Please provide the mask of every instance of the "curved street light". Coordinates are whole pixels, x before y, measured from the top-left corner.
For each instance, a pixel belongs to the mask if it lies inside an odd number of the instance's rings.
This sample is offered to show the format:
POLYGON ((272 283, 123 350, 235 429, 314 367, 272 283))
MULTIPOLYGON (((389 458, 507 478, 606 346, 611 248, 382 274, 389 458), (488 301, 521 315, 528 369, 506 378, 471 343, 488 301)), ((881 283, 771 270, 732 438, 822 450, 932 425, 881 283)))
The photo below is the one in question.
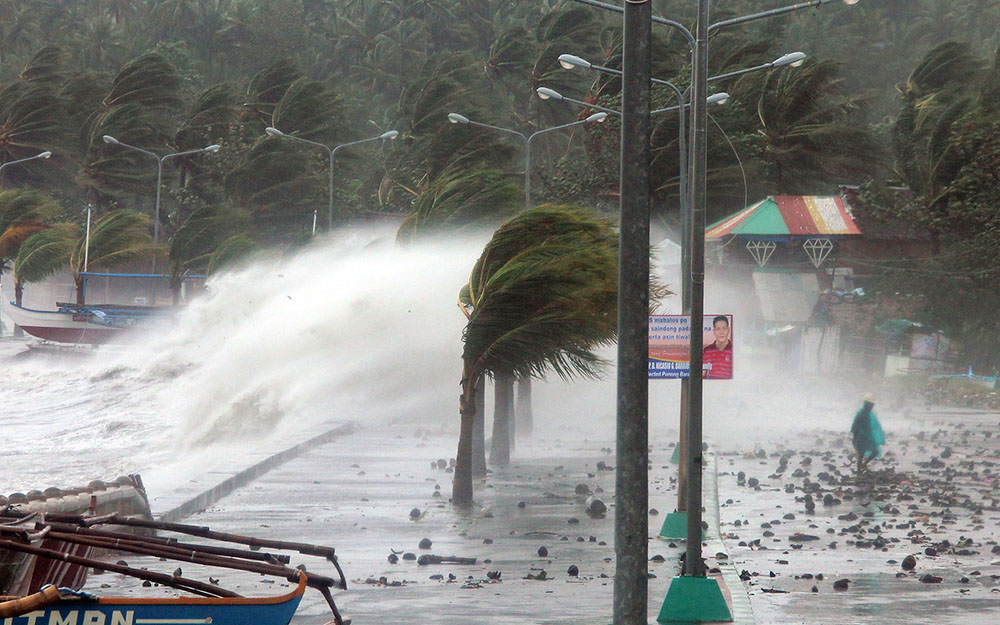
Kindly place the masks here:
POLYGON ((157 176, 154 215, 154 243, 158 242, 160 223, 161 189, 163 164, 168 158, 204 153, 214 153, 220 151, 220 146, 215 143, 199 149, 170 153, 161 156, 152 151, 122 142, 110 135, 103 135, 102 140, 107 144, 123 147, 152 157, 157 160, 157 176))
POLYGON ((52 152, 47 150, 33 156, 6 162, 0 165, 0 182, 2 182, 2 170, 7 166, 34 160, 51 158, 52 152))
MULTIPOLYGON (((518 136, 525 142, 525 210, 531 209, 531 142, 536 136, 553 131, 590 123, 601 123, 607 118, 608 114, 619 114, 609 108, 604 111, 592 114, 584 119, 539 130, 529 135, 523 133, 519 131, 471 120, 466 116, 456 113, 449 113, 447 117, 452 124, 467 124, 494 130, 518 136)), ((562 99, 561 95, 549 89, 558 99, 562 99)))
MULTIPOLYGON (((686 119, 686 111, 689 106, 688 99, 690 88, 683 91, 669 81, 651 78, 652 83, 669 87, 677 97, 678 106, 650 111, 651 115, 679 108, 679 119, 678 141, 680 154, 679 181, 679 201, 682 223, 686 224, 689 205, 687 172, 690 168, 686 137, 687 126, 686 119)), ((806 56, 804 52, 793 52, 782 55, 772 62, 708 78, 708 83, 752 72, 760 71, 788 65, 796 67, 802 64, 806 56)), ((595 64, 581 57, 570 54, 563 54, 558 57, 559 64, 565 69, 583 68, 621 77, 623 71, 595 64)), ((706 100, 708 104, 726 102, 730 96, 724 93, 711 95, 706 100)), ((549 98, 554 94, 559 95, 547 88, 549 98)))
MULTIPOLYGON (((595 0, 574 1, 624 14, 623 67, 628 71, 624 77, 623 106, 628 113, 622 128, 621 234, 619 268, 621 277, 618 319, 618 358, 617 451, 615 547, 616 562, 612 621, 627 625, 647 622, 648 582, 645 575, 648 544, 633 537, 644 535, 648 526, 648 488, 646 470, 648 463, 648 405, 648 375, 643 365, 648 351, 648 207, 649 137, 650 21, 675 28, 688 41, 691 52, 691 82, 694 102, 692 126, 691 215, 681 243, 686 243, 688 266, 683 279, 684 313, 699 320, 704 312, 704 238, 707 173, 707 116, 708 42, 710 31, 797 10, 822 5, 836 0, 814 0, 713 24, 709 24, 709 0, 698 0, 696 27, 697 38, 681 23, 652 15, 649 2, 627 2, 623 8, 595 0)), ((706 579, 701 544, 702 502, 702 460, 700 452, 702 445, 702 380, 697 373, 681 384, 681 421, 682 471, 679 477, 679 512, 686 514, 687 540, 683 577, 706 579)), ((690 371, 699 372, 702 366, 701 337, 691 332, 690 371)), ((856 4, 859 0, 843 0, 845 4, 856 4)))
MULTIPOLYGON (((341 144, 331 147, 322 143, 285 133, 275 127, 269 126, 264 129, 266 134, 275 138, 283 138, 323 148, 328 151, 329 157, 328 215, 328 228, 332 230, 333 224, 334 165, 336 152, 343 148, 382 139, 394 140, 399 134, 397 130, 386 131, 376 136, 341 144)), ((316 227, 317 212, 314 208, 312 230, 315 235, 316 227)))

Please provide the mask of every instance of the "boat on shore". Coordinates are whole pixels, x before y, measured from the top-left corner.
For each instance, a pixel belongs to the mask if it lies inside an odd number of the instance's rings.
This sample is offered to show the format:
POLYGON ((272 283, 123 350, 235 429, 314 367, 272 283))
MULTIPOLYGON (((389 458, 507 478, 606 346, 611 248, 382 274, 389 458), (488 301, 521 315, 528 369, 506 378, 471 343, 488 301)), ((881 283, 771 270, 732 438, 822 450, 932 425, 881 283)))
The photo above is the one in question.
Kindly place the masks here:
POLYGON ((19 503, 0 509, 0 556, 18 576, 9 580, 14 586, 0 584, 0 595, 14 595, 0 599, 0 617, 6 625, 34 625, 39 614, 45 623, 96 625, 163 625, 176 624, 247 625, 288 625, 307 586, 320 592, 331 610, 334 625, 346 625, 350 622, 342 618, 332 596, 331 588, 347 589, 347 581, 332 547, 217 532, 207 527, 152 520, 146 515, 123 515, 116 512, 102 515, 31 511, 19 503), (179 568, 171 574, 157 572, 151 567, 132 568, 122 561, 112 564, 110 554, 116 552, 174 561, 218 571, 228 569, 281 578, 298 585, 291 593, 275 597, 247 598, 219 585, 219 580, 209 577, 209 583, 183 576, 179 568), (79 592, 87 570, 96 569, 144 580, 144 585, 169 587, 197 596, 170 598, 101 597, 79 592), (291 556, 275 552, 284 550, 322 558, 332 565, 337 575, 330 577, 290 565, 291 556), (165 534, 180 534, 197 537, 200 542, 190 543, 165 534), (17 564, 25 558, 34 559, 32 572, 17 564), (27 618, 23 624, 10 619, 27 618))
POLYGON ((307 574, 300 573, 297 586, 290 593, 272 597, 250 598, 235 596, 215 597, 154 598, 148 599, 98 596, 49 585, 31 596, 0 601, 0 618, 10 625, 30 625, 36 623, 75 623, 115 625, 132 625, 139 623, 150 625, 190 624, 231 625, 288 625, 307 587, 307 574))
POLYGON ((66 303, 57 303, 57 310, 37 310, 18 305, 10 302, 5 311, 12 321, 27 333, 40 339, 53 342, 94 345, 118 341, 124 336, 124 331, 141 327, 148 328, 151 322, 168 320, 173 314, 173 309, 158 307, 115 305, 82 305, 66 303))

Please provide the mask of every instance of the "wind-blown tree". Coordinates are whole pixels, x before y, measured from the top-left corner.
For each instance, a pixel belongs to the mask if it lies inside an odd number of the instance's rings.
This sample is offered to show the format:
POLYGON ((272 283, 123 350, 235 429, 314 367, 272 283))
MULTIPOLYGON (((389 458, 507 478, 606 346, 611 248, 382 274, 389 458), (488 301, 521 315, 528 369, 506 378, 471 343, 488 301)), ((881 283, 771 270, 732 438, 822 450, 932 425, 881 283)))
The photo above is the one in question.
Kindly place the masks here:
POLYGON ((250 220, 245 214, 225 205, 212 205, 201 208, 190 215, 171 238, 169 243, 168 262, 169 281, 174 305, 178 305, 181 287, 185 278, 193 273, 208 273, 213 256, 225 242, 236 236, 244 234, 250 227, 250 220))
MULTIPOLYGON (((0 271, 16 257, 21 245, 28 237, 49 227, 57 218, 61 210, 59 204, 48 195, 38 191, 23 189, 10 189, 0 191, 0 271)), ((15 288, 15 302, 21 304, 21 289, 15 288)))
MULTIPOLYGON (((982 62, 972 54, 967 45, 956 42, 948 42, 935 47, 921 60, 904 85, 898 87, 902 103, 892 134, 896 173, 914 193, 922 198, 921 203, 932 213, 941 207, 960 166, 951 145, 952 136, 959 120, 973 109, 983 79, 982 62)), ((935 226, 929 223, 934 233, 935 226)))
POLYGON ((85 236, 78 237, 69 258, 69 265, 74 278, 78 304, 85 304, 84 272, 86 259, 91 266, 109 268, 133 261, 163 254, 162 248, 154 245, 149 232, 150 221, 149 217, 131 210, 115 210, 98 219, 91 225, 89 243, 85 236))
POLYGON ((523 194, 520 184, 513 182, 509 176, 495 170, 483 169, 462 170, 455 168, 441 175, 417 196, 412 213, 401 223, 397 235, 397 241, 406 243, 424 235, 449 231, 456 232, 464 229, 494 227, 517 212, 523 204, 523 194))
POLYGON ((210 256, 207 270, 209 276, 225 268, 240 262, 249 257, 260 247, 249 234, 243 233, 229 237, 220 244, 210 256))
POLYGON ((487 123, 493 120, 486 99, 486 90, 479 84, 481 72, 475 61, 466 54, 450 54, 429 60, 418 79, 409 84, 400 97, 399 110, 405 117, 401 122, 407 131, 405 141, 401 141, 387 163, 387 175, 395 187, 406 192, 405 207, 409 207, 409 201, 446 171, 484 167, 502 169, 521 149, 500 133, 488 132, 470 125, 449 123, 447 115, 453 112, 487 123))
POLYGON ((78 225, 67 223, 55 224, 49 228, 31 235, 22 243, 15 259, 15 290, 27 282, 39 281, 62 269, 68 269, 72 272, 76 289, 76 304, 85 305, 84 270, 85 257, 90 266, 110 268, 131 261, 150 257, 161 252, 160 248, 153 245, 149 233, 149 217, 130 210, 116 210, 95 221, 91 226, 89 244, 85 234, 78 225))
POLYGON ((149 156, 119 146, 106 144, 101 137, 110 135, 125 143, 151 150, 165 147, 174 133, 175 117, 182 104, 180 75, 175 67, 161 55, 150 52, 130 61, 115 76, 99 110, 92 114, 84 129, 84 150, 86 154, 83 170, 84 186, 98 198, 118 196, 124 193, 151 195, 155 193, 156 163, 149 156))
POLYGON ((462 391, 460 404, 461 426, 452 499, 458 505, 472 502, 472 433, 476 411, 475 393, 483 375, 504 378, 540 376, 551 369, 564 378, 598 376, 605 364, 593 350, 614 340, 616 329, 617 265, 617 237, 609 223, 580 208, 543 206, 522 213, 500 228, 484 250, 459 298, 470 316, 464 332, 462 391))
POLYGON ((868 179, 885 161, 882 148, 864 122, 863 111, 868 94, 842 94, 840 86, 843 81, 835 62, 807 62, 801 67, 769 72, 764 76, 764 84, 757 101, 757 110, 764 149, 760 156, 767 169, 766 176, 773 186, 785 193, 806 193, 814 191, 818 185, 829 185, 831 181, 868 179))
POLYGON ((60 223, 30 235, 20 245, 14 260, 13 271, 16 304, 21 305, 24 286, 29 283, 42 281, 61 270, 65 270, 79 233, 79 227, 74 224, 60 223))
POLYGON ((275 242, 285 235, 301 233, 308 227, 313 207, 319 202, 320 194, 325 192, 325 176, 321 177, 308 173, 308 153, 291 141, 262 135, 239 166, 228 174, 225 180, 226 199, 236 208, 247 213, 252 220, 254 232, 259 234, 262 240, 275 242))

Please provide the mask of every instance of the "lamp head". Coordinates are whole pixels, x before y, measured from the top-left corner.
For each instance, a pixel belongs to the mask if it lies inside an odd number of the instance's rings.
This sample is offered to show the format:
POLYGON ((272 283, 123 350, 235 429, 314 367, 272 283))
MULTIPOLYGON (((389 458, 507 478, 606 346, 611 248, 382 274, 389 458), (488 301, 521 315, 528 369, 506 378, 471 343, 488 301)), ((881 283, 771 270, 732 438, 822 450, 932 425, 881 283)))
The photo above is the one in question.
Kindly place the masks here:
POLYGON ((721 93, 714 94, 706 98, 706 104, 722 104, 728 101, 731 96, 726 92, 719 92, 721 93))
POLYGON ((470 120, 466 117, 462 115, 455 113, 449 113, 448 116, 449 121, 453 124, 467 124, 470 120))
POLYGON ((43 151, 36 156, 36 158, 42 159, 46 159, 50 158, 52 154, 51 151, 43 151))
POLYGON ((558 57, 559 64, 566 70, 570 70, 576 67, 579 67, 588 69, 592 67, 592 64, 581 57, 569 54, 563 54, 558 57))
POLYGON ((399 134, 397 130, 391 130, 385 132, 378 137, 381 139, 395 139, 399 134))
POLYGON ((541 99, 546 100, 550 99, 557 100, 562 100, 563 96, 554 90, 545 87, 541 87, 536 89, 537 94, 541 99))
POLYGON ((283 132, 274 127, 265 127, 265 133, 272 137, 280 137, 285 136, 283 132))
POLYGON ((774 60, 772 64, 776 67, 788 65, 795 67, 802 65, 807 55, 802 52, 793 52, 785 54, 774 60))
POLYGON ((584 121, 589 123, 590 122, 595 122, 599 123, 604 121, 608 116, 607 112, 598 112, 587 117, 584 121))
POLYGON ((221 146, 217 144, 212 144, 202 149, 203 152, 213 153, 218 152, 221 148, 221 146))
POLYGON ((849 6, 857 4, 860 0, 843 0, 844 4, 849 5, 849 6))
POLYGON ((108 144, 117 145, 120 143, 117 139, 110 135, 104 135, 102 138, 104 142, 108 144))

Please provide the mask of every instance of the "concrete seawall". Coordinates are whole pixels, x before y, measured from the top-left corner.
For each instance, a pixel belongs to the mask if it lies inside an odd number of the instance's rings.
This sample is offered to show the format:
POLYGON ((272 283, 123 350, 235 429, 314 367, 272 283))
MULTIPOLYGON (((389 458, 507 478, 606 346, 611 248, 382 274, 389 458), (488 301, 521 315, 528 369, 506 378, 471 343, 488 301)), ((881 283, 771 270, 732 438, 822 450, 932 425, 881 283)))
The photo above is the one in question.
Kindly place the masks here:
POLYGON ((153 510, 153 515, 157 520, 165 522, 176 522, 213 504, 232 492, 290 460, 298 457, 310 450, 330 442, 340 437, 352 434, 356 428, 355 423, 345 423, 337 426, 312 438, 269 456, 244 469, 240 470, 216 485, 192 496, 188 496, 180 503, 174 503, 165 511, 153 510))

